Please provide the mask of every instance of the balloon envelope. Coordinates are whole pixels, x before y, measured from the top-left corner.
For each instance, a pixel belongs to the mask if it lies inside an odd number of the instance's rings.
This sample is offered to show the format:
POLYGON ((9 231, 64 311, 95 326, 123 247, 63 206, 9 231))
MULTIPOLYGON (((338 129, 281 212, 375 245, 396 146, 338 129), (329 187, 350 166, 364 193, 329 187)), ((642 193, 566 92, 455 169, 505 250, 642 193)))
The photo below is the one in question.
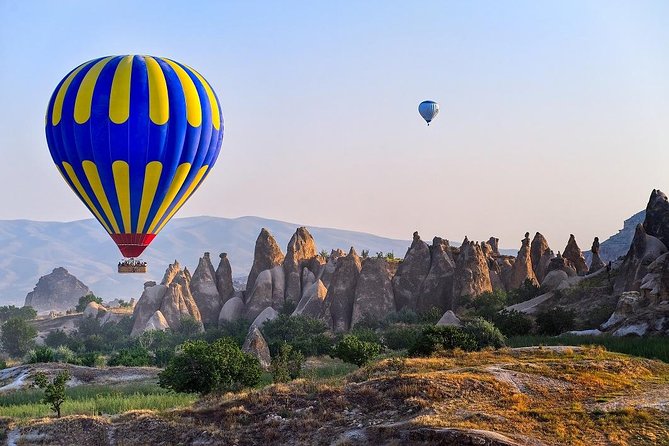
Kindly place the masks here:
POLYGON ((208 82, 192 68, 166 58, 127 55, 104 57, 87 62, 74 69, 58 84, 49 103, 46 116, 46 138, 52 158, 64 179, 110 235, 125 257, 138 257, 170 219, 205 179, 219 154, 223 136, 223 121, 218 99, 208 82))
POLYGON ((439 112, 439 105, 433 101, 428 100, 420 103, 418 107, 419 113, 428 124, 436 117, 439 112))

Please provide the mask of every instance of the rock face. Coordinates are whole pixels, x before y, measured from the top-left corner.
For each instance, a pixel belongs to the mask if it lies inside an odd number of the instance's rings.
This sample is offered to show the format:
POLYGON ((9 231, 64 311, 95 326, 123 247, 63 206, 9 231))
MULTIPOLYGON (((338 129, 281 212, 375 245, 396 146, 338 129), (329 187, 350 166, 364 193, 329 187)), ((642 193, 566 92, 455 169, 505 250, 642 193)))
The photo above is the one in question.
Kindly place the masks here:
POLYGON ((64 311, 76 307, 80 297, 91 293, 88 287, 71 274, 65 268, 59 267, 53 270, 50 274, 40 277, 34 289, 26 295, 25 305, 33 307, 37 311, 64 311))
POLYGON ((541 283, 545 275, 545 267, 548 265, 544 262, 542 265, 542 258, 546 253, 551 251, 545 238, 541 233, 537 232, 532 240, 530 248, 530 253, 533 271, 538 282, 541 283))
POLYGON ((573 234, 570 234, 569 240, 562 255, 566 259, 572 264, 576 271, 578 275, 582 275, 587 274, 588 268, 586 263, 585 258, 577 243, 573 234))
POLYGON ((321 280, 315 280, 317 281, 305 288, 301 299, 293 313, 293 315, 302 315, 317 318, 321 317, 324 311, 325 300, 327 295, 327 289, 321 280))
POLYGON ((558 250, 557 256, 553 257, 550 261, 546 270, 546 275, 553 271, 559 270, 565 272, 568 277, 572 277, 576 275, 576 270, 569 261, 562 256, 558 250))
POLYGON ((539 284, 534 273, 531 255, 531 251, 529 233, 525 233, 525 238, 521 242, 521 247, 518 253, 516 260, 513 265, 507 286, 508 291, 509 290, 520 288, 527 279, 534 283, 539 284))
POLYGON ((362 268, 361 261, 355 250, 352 247, 348 255, 337 260, 337 266, 332 278, 332 283, 328 290, 326 298, 325 311, 329 313, 332 329, 338 332, 348 331, 351 327, 351 321, 356 289, 360 272, 362 268))
POLYGON ((223 304, 233 296, 235 291, 234 289, 232 277, 232 269, 226 253, 222 253, 219 255, 220 261, 215 273, 216 281, 216 285, 220 299, 223 304))
POLYGON ((251 328, 255 327, 260 328, 268 321, 273 320, 277 318, 279 314, 271 307, 267 307, 255 318, 251 324, 251 328))
POLYGON ((431 259, 429 272, 421 284, 417 305, 417 311, 424 312, 436 308, 443 311, 453 308, 453 276, 455 268, 455 264, 450 253, 450 247, 448 241, 438 237, 434 237, 433 242, 430 248, 431 259))
POLYGON ((271 357, 268 345, 260 330, 256 327, 252 325, 242 347, 243 351, 257 358, 261 366, 265 371, 269 370, 271 363, 271 357))
POLYGON ((283 263, 284 259, 284 255, 276 241, 266 228, 262 228, 260 233, 256 241, 255 247, 253 264, 247 280, 246 289, 249 293, 255 284, 257 276, 263 271, 271 269, 283 263))
MULTIPOLYGON (((317 252, 316 245, 312 236, 305 227, 299 227, 289 242, 283 265, 285 276, 285 301, 288 302, 298 303, 302 294, 302 282, 301 284, 302 269, 307 266, 309 262, 317 257, 317 252)), ((315 275, 319 272, 311 270, 315 275)))
MULTIPOLYGON (((205 252, 203 256, 199 260, 199 262, 190 282, 190 290, 201 316, 203 323, 209 325, 217 325, 219 316, 223 303, 218 290, 216 273, 211 262, 209 252, 205 252)), ((231 284, 231 277, 229 283, 231 284)))
POLYGON ((421 240, 417 232, 414 232, 412 243, 407 252, 404 259, 399 266, 396 274, 392 281, 397 311, 405 308, 416 310, 419 295, 422 283, 430 271, 431 255, 429 246, 421 240))
POLYGON ((615 292, 632 291, 640 291, 641 281, 648 272, 648 266, 660 256, 667 252, 667 248, 662 241, 655 237, 646 233, 644 225, 639 224, 636 229, 635 234, 627 254, 624 259, 619 271, 615 284, 615 292))
POLYGON ((646 208, 645 219, 643 225, 646 233, 659 239, 665 246, 669 246, 669 200, 665 194, 659 190, 653 190, 646 208))
POLYGON ((561 269, 557 269, 552 271, 551 271, 546 275, 542 284, 543 289, 547 291, 551 291, 557 289, 561 283, 568 279, 569 277, 565 271, 561 269))
POLYGON ((190 276, 186 270, 182 270, 176 260, 173 264, 169 265, 163 279, 163 283, 159 285, 152 281, 144 283, 144 292, 135 306, 133 314, 135 322, 130 336, 137 336, 147 329, 148 323, 156 311, 160 310, 160 312, 171 329, 177 329, 183 318, 190 317, 202 324, 201 314, 190 291, 190 276))
POLYGON ((362 268, 360 272, 355 290, 354 300, 350 326, 353 327, 359 322, 365 318, 373 320, 382 320, 390 313, 395 311, 395 304, 390 272, 388 267, 388 263, 385 258, 366 258, 362 264, 362 268))
POLYGON ((285 286, 284 269, 280 266, 276 266, 271 269, 262 271, 257 277, 255 285, 247 298, 245 314, 246 319, 252 320, 262 311, 267 307, 271 307, 277 310, 282 308, 284 301, 284 292, 285 286))
POLYGON ((461 298, 467 296, 476 296, 486 292, 492 291, 488 266, 485 257, 479 244, 466 240, 460 248, 460 249, 454 273, 453 292, 453 296, 456 301, 461 298))
POLYGON ((84 318, 97 318, 100 312, 105 312, 108 310, 103 306, 96 302, 89 302, 86 307, 83 313, 84 318))
POLYGON ((164 331, 168 329, 169 325, 161 312, 158 309, 151 317, 148 321, 145 326, 144 331, 149 331, 153 330, 164 331))
POLYGON ((239 319, 243 316, 244 310, 244 303, 240 296, 234 296, 227 301, 226 301, 221 310, 218 321, 220 326, 227 322, 233 322, 239 319))
POLYGON ((591 261, 589 269, 589 273, 591 274, 605 267, 604 263, 600 257, 599 252, 600 249, 599 238, 595 236, 591 249, 591 261))
POLYGON ((461 320, 458 318, 452 310, 449 310, 444 313, 440 319, 436 324, 438 326, 461 326, 462 324, 461 320))

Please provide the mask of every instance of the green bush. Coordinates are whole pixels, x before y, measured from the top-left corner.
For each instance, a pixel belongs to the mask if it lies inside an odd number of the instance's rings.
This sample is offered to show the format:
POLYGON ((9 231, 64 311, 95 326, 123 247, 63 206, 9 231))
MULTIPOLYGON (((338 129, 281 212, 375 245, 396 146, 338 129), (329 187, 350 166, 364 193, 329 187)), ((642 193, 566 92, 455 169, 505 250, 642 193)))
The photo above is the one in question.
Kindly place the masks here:
POLYGON ((287 382, 298 378, 301 376, 301 372, 304 361, 304 357, 302 353, 286 343, 282 343, 279 348, 278 354, 274 357, 272 359, 270 371, 271 371, 274 383, 287 382))
POLYGON ((68 334, 61 330, 53 330, 49 332, 45 338, 44 343, 48 346, 52 348, 56 348, 60 346, 64 346, 69 345, 70 341, 68 334))
POLYGON ((86 295, 79 298, 77 306, 75 307, 75 311, 78 312, 83 312, 88 304, 91 302, 95 302, 99 304, 102 304, 103 302, 102 298, 98 297, 91 293, 91 294, 86 295))
POLYGON ((23 319, 16 317, 12 317, 2 324, 1 331, 0 340, 3 350, 12 357, 22 357, 27 354, 30 349, 34 347, 34 339, 37 335, 37 329, 23 319))
POLYGON ((495 314, 504 308, 507 304, 508 296, 506 292, 499 290, 494 290, 496 291, 483 293, 477 296, 471 297, 464 306, 473 312, 474 316, 481 317, 487 320, 493 320, 495 314))
POLYGON ((7 364, 5 360, 0 358, 0 370, 5 369, 7 368, 7 364))
POLYGON ((49 405, 56 414, 59 419, 61 415, 61 406, 66 398, 65 388, 66 390, 66 383, 70 377, 69 371, 65 370, 59 372, 52 382, 49 382, 46 375, 42 372, 37 373, 34 379, 34 385, 43 389, 44 391, 43 403, 49 405))
POLYGON ((40 346, 29 352, 27 360, 28 363, 43 363, 56 362, 56 356, 53 349, 49 347, 44 346, 40 346))
POLYGON ((231 322, 225 321, 216 329, 207 330, 204 335, 204 339, 208 342, 213 342, 218 339, 225 337, 233 338, 240 347, 242 346, 249 331, 251 321, 244 319, 240 319, 231 322))
POLYGON ((141 347, 138 346, 126 349, 122 349, 112 355, 107 363, 110 366, 131 366, 138 367, 151 365, 153 362, 149 351, 141 347))
POLYGON ((512 290, 507 293, 507 304, 511 305, 527 301, 542 294, 543 290, 533 281, 529 279, 525 279, 523 283, 518 289, 512 290))
POLYGON ((378 344, 381 344, 381 338, 379 334, 374 330, 367 328, 360 328, 356 327, 348 333, 355 336, 359 339, 364 342, 370 342, 378 344))
POLYGON ((555 307, 537 314, 536 320, 537 330, 539 334, 552 335, 557 335, 574 329, 575 323, 575 312, 572 310, 566 310, 560 307, 555 307))
POLYGON ((324 334, 328 328, 322 321, 305 316, 297 316, 279 315, 276 319, 266 322, 262 328, 262 332, 273 355, 277 354, 280 345, 285 342, 289 344, 296 350, 300 351, 306 356, 322 355, 328 352, 332 344, 328 337, 324 334))
POLYGON ((489 347, 498 348, 504 347, 505 343, 505 338, 498 328, 490 322, 481 318, 477 318, 466 323, 463 328, 463 331, 476 341, 476 350, 478 350, 489 347))
POLYGON ((414 326, 396 325, 392 325, 383 331, 381 335, 382 337, 383 343, 388 349, 397 350, 409 349, 417 340, 421 330, 419 327, 414 326))
POLYGON ((472 351, 477 349, 477 340, 470 334, 459 327, 453 326, 442 326, 430 325, 424 327, 415 342, 409 349, 408 354, 411 356, 428 356, 439 351, 446 350, 451 350, 457 348, 467 351, 472 351))
POLYGON ((74 363, 78 365, 89 367, 101 367, 105 365, 104 359, 99 353, 95 352, 88 352, 77 355, 74 359, 74 363))
POLYGON ((515 310, 510 310, 503 309, 493 317, 493 322, 498 329, 507 337, 514 336, 521 336, 529 334, 533 327, 533 321, 525 314, 515 310))
POLYGON ((252 356, 242 352, 239 346, 232 340, 223 338, 211 344, 201 340, 186 342, 164 370, 159 375, 159 383, 161 387, 181 392, 206 394, 215 391, 227 391, 246 386, 253 386, 259 383, 262 372, 258 360, 252 356))
POLYGON ((20 307, 20 308, 13 305, 7 306, 0 306, 0 323, 4 323, 11 318, 17 318, 25 320, 31 320, 36 318, 37 314, 33 307, 29 306, 20 307))
POLYGON ((335 346, 332 352, 332 356, 340 359, 348 363, 354 364, 360 367, 367 363, 380 353, 381 349, 381 345, 373 342, 366 342, 353 335, 345 335, 335 346))
POLYGON ((77 365, 80 365, 79 359, 75 353, 65 345, 61 345, 54 350, 54 355, 57 362, 69 363, 77 365))
POLYGON ((403 308, 402 310, 395 312, 389 313, 385 318, 384 322, 388 324, 395 324, 397 323, 410 324, 408 325, 420 323, 420 318, 418 314, 412 310, 407 308, 403 308))

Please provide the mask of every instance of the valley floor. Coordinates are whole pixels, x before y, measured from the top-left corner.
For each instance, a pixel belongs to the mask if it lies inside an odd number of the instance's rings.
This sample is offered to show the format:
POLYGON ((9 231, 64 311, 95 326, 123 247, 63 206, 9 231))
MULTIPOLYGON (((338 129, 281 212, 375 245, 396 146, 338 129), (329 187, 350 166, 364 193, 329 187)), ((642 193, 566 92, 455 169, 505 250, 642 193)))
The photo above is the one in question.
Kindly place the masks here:
POLYGON ((68 444, 105 445, 186 444, 283 445, 432 444, 455 445, 669 445, 669 365, 662 362, 612 353, 596 347, 589 348, 556 346, 507 349, 474 353, 456 352, 446 357, 418 359, 389 358, 340 377, 310 376, 284 385, 271 385, 262 389, 201 399, 190 407, 171 411, 133 411, 114 416, 68 416, 60 419, 46 418, 36 420, 2 419, 0 429, 9 444, 68 444))

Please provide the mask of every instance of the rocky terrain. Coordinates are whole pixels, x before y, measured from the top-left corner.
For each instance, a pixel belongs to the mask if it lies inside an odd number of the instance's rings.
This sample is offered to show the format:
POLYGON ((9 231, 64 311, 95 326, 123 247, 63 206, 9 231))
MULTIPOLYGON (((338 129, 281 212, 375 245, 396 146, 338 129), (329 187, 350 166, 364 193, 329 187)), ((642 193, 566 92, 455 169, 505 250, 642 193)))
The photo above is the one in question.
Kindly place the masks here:
POLYGON ((98 416, 69 416, 58 419, 43 419, 24 424, 5 419, 0 421, 0 430, 9 444, 94 445, 196 444, 203 445, 233 444, 238 445, 434 445, 540 446, 575 445, 660 445, 669 443, 669 366, 661 362, 612 354, 596 348, 544 347, 455 354, 451 357, 385 360, 360 370, 339 381, 301 380, 242 393, 204 398, 193 407, 160 414, 149 411, 135 411, 112 417, 98 416))
POLYGON ((54 269, 51 273, 40 278, 32 292, 27 294, 24 306, 31 306, 37 311, 65 311, 76 306, 80 297, 91 293, 88 287, 74 276, 69 273, 65 268, 59 267, 54 269))

